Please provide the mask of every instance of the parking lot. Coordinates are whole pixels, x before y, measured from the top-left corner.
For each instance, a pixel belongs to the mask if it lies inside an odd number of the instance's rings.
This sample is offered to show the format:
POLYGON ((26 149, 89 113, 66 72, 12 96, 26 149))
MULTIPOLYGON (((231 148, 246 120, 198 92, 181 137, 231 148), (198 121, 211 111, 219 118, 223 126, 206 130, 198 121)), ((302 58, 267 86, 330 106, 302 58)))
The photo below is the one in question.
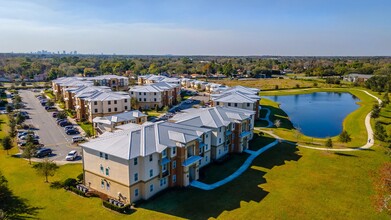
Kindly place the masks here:
MULTIPOLYGON (((30 118, 25 121, 26 124, 30 124, 34 126, 36 134, 39 136, 39 140, 41 144, 43 144, 45 148, 50 148, 54 151, 51 157, 50 155, 50 159, 57 161, 65 162, 65 157, 70 151, 75 150, 80 152, 80 148, 76 144, 72 144, 72 136, 67 135, 62 127, 58 126, 56 123, 55 118, 52 117, 52 112, 46 111, 39 101, 39 100, 34 96, 40 94, 25 90, 21 90, 19 93, 23 101, 26 105, 24 111, 28 112, 30 118)), ((81 162, 80 158, 73 162, 81 162)))

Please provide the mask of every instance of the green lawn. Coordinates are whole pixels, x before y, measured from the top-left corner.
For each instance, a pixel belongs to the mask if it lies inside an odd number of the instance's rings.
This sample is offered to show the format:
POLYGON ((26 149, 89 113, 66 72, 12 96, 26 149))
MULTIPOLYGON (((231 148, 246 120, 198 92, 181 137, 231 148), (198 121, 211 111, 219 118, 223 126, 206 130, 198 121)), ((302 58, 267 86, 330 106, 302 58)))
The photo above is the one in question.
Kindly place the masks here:
POLYGON ((51 99, 55 99, 54 95, 52 91, 45 90, 44 92, 46 96, 47 96, 51 99))
POLYGON ((94 133, 94 131, 92 123, 86 122, 77 122, 77 123, 85 132, 90 134, 93 135, 94 133))

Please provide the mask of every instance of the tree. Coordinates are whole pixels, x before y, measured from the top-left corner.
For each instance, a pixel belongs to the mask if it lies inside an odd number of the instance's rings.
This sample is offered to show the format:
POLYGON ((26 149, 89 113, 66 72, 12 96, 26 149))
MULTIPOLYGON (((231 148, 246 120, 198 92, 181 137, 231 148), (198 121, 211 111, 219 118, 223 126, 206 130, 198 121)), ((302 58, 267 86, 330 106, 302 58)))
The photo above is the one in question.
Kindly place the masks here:
POLYGON ((57 118, 60 119, 66 119, 67 117, 67 113, 64 111, 60 111, 59 113, 58 111, 57 118))
POLYGON ((7 151, 7 155, 8 155, 8 151, 13 148, 12 139, 9 137, 11 136, 7 136, 2 139, 2 143, 3 149, 7 151))
POLYGON ((137 99, 133 97, 132 96, 130 101, 131 105, 132 110, 133 109, 137 109, 138 103, 137 99))
POLYGON ((327 148, 331 149, 333 146, 332 140, 329 138, 328 138, 325 145, 327 148))
POLYGON ((381 141, 385 141, 387 137, 387 134, 382 124, 380 123, 382 122, 376 121, 375 124, 375 129, 374 134, 377 139, 381 141))
POLYGON ((371 118, 378 118, 380 113, 380 108, 378 104, 374 104, 373 109, 372 107, 371 118))
POLYGON ((31 143, 27 143, 25 147, 24 148, 22 155, 22 157, 27 159, 29 160, 29 164, 31 164, 31 159, 34 155, 36 151, 36 147, 31 143))
POLYGON ((18 113, 16 117, 16 121, 15 119, 16 124, 20 125, 25 121, 25 117, 20 113, 18 113))
POLYGON ((387 105, 388 104, 390 103, 388 92, 386 92, 385 94, 384 92, 383 99, 383 103, 387 105))
POLYGON ((339 140, 344 143, 350 142, 351 140, 351 138, 349 134, 345 129, 339 136, 339 140))
POLYGON ((52 100, 48 100, 46 104, 46 106, 50 107, 54 106, 54 102, 52 100))
POLYGON ((169 108, 168 106, 164 106, 163 111, 164 112, 168 112, 169 108))
POLYGON ((59 167, 52 161, 46 158, 42 161, 44 162, 38 163, 33 165, 33 168, 35 168, 38 174, 42 176, 45 176, 45 181, 47 184, 48 180, 49 175, 50 176, 54 176, 54 175, 56 171, 59 167))
POLYGON ((12 111, 12 109, 11 105, 6 105, 6 111, 7 113, 11 113, 12 111))

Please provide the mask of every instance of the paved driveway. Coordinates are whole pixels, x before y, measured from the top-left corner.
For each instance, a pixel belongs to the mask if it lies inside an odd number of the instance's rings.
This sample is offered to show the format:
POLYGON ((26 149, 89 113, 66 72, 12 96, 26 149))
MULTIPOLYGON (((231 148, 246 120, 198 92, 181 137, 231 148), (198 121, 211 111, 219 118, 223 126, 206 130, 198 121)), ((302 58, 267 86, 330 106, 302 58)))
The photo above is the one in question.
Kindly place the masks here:
POLYGON ((56 124, 55 118, 52 117, 52 113, 46 111, 39 101, 35 96, 35 95, 39 94, 26 90, 20 90, 19 92, 23 100, 26 104, 26 111, 30 114, 30 119, 27 119, 25 123, 31 124, 38 129, 36 132, 40 138, 40 143, 53 150, 53 156, 50 157, 52 160, 65 162, 65 155, 72 150, 78 150, 80 153, 80 148, 72 143, 72 136, 66 135, 64 129, 56 124))

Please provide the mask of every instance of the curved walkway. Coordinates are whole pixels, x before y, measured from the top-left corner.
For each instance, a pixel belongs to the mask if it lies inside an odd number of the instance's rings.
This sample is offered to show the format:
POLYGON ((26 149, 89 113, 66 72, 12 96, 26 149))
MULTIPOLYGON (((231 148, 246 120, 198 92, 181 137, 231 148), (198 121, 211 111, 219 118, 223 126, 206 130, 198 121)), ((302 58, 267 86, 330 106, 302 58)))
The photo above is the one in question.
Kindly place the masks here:
POLYGON ((254 159, 261 154, 267 150, 278 144, 279 140, 275 140, 275 141, 258 150, 259 151, 254 151, 246 150, 245 152, 249 153, 250 155, 246 160, 241 167, 232 174, 224 179, 219 181, 212 184, 209 184, 203 183, 199 181, 193 181, 189 184, 192 186, 203 190, 212 190, 225 184, 233 180, 239 176, 246 171, 246 170, 251 164, 254 159))
POLYGON ((268 126, 267 124, 266 128, 269 128, 273 126, 273 124, 270 120, 270 118, 271 110, 268 108, 264 107, 260 108, 263 109, 267 111, 267 112, 264 118, 259 118, 262 120, 264 120, 268 122, 268 126))

